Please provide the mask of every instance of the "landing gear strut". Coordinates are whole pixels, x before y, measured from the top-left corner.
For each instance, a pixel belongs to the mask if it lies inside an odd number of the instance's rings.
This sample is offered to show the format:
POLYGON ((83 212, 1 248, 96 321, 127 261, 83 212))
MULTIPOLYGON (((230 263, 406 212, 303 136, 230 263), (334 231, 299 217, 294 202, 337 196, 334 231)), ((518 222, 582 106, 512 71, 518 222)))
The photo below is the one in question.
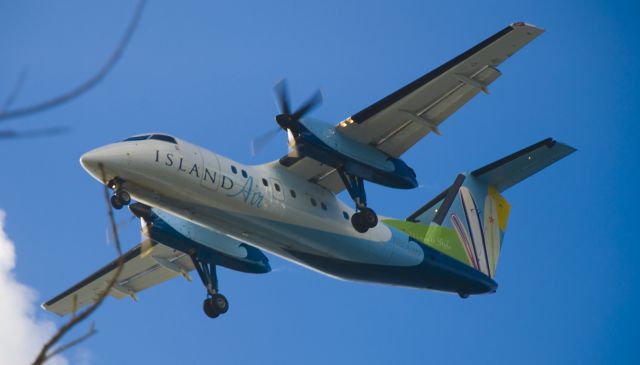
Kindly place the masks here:
POLYGON ((352 214, 351 221, 353 228, 360 233, 364 233, 377 225, 378 221, 377 215, 373 209, 367 207, 366 198, 366 194, 364 186, 364 182, 361 177, 349 175, 342 169, 337 169, 338 173, 356 206, 356 213, 352 214))
POLYGON ((216 266, 210 263, 204 262, 197 258, 197 254, 191 254, 192 261, 207 291, 207 296, 203 302, 203 309, 206 315, 211 318, 217 318, 218 316, 227 312, 229 308, 229 303, 225 296, 218 292, 218 283, 216 270, 216 266))
POLYGON ((131 197, 129 193, 121 188, 122 182, 119 178, 115 178, 108 182, 108 186, 113 189, 113 194, 110 199, 111 204, 113 208, 119 210, 124 206, 129 205, 131 201, 131 197))

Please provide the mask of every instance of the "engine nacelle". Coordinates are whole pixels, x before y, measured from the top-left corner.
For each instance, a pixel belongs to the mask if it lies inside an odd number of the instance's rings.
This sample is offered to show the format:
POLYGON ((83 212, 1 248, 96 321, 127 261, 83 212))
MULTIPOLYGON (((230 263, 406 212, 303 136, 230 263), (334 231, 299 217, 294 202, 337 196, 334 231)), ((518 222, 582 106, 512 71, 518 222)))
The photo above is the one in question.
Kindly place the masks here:
POLYGON ((146 227, 143 231, 151 240, 191 255, 196 254, 199 260, 212 264, 222 266, 237 271, 249 273, 266 273, 271 271, 268 259, 261 250, 229 237, 207 229, 161 210, 147 206, 141 203, 135 203, 128 206, 132 213, 141 219, 146 227))

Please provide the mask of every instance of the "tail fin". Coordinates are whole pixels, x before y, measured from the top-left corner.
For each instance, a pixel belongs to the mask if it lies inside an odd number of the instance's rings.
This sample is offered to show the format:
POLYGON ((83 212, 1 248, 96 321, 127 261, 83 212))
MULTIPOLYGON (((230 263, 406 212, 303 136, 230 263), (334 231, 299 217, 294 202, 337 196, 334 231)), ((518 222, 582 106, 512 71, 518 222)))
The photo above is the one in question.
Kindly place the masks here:
POLYGON ((555 141, 549 138, 467 174, 459 174, 451 186, 407 218, 407 222, 395 221, 385 222, 407 233, 425 244, 446 254, 476 269, 493 278, 496 270, 510 209, 510 205, 500 193, 505 190, 575 151, 572 147, 555 141))

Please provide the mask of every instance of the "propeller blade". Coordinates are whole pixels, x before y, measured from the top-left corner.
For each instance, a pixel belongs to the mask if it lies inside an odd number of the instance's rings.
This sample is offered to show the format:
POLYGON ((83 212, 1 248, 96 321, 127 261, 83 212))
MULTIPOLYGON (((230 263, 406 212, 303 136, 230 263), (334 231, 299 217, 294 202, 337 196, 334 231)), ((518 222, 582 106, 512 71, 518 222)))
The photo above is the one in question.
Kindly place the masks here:
POLYGON ((317 90, 296 112, 292 115, 293 119, 297 121, 299 119, 308 113, 308 112, 322 104, 323 98, 321 90, 317 90))
MULTIPOLYGON (((119 232, 126 229, 132 221, 133 222, 136 218, 137 217, 134 216, 123 219, 116 223, 116 228, 119 232)), ((106 233, 107 243, 113 242, 115 239, 111 227, 107 227, 106 229, 106 233)))
POLYGON ((288 90, 287 83, 286 79, 281 79, 274 87, 274 92, 277 104, 281 114, 290 114, 290 103, 288 90))
POLYGON ((251 140, 251 148, 252 156, 255 156, 259 152, 279 133, 282 128, 278 127, 274 129, 269 131, 268 131, 257 137, 251 140))
POLYGON ((151 239, 145 239, 145 240, 141 242, 141 244, 140 257, 143 258, 147 256, 152 252, 153 246, 151 239))

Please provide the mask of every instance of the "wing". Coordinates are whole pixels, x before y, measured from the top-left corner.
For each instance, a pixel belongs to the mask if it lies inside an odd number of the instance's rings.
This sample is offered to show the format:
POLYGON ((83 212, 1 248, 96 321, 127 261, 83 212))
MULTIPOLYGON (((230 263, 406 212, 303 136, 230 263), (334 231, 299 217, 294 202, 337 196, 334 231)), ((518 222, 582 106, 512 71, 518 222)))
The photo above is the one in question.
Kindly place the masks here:
POLYGON ((439 133, 438 126, 450 115, 481 91, 488 93, 488 86, 501 74, 497 66, 542 33, 543 29, 519 22, 510 25, 467 51, 343 121, 336 126, 341 133, 357 141, 374 146, 391 156, 398 157, 430 132, 439 133))
POLYGON ((344 185, 338 174, 334 168, 309 157, 291 157, 286 155, 271 165, 276 168, 283 166, 288 169, 288 171, 306 180, 316 183, 329 190, 335 193, 338 193, 345 189, 344 185))
MULTIPOLYGON (((481 91, 488 93, 488 86, 502 74, 496 67, 543 32, 543 30, 525 23, 519 22, 512 24, 458 56, 343 121, 336 126, 336 130, 355 141, 373 146, 392 157, 398 157, 430 132, 440 133, 438 127, 445 119, 481 91)), ((316 183, 336 193, 344 189, 342 182, 333 168, 307 157, 292 157, 286 156, 280 159, 280 163, 296 175, 316 183)))
MULTIPOLYGON (((181 274, 189 280, 188 272, 194 269, 191 258, 184 253, 151 241, 154 249, 147 255, 141 255, 142 251, 141 243, 124 254, 124 266, 119 278, 109 294, 114 297, 120 299, 128 296, 136 300, 136 293, 147 288, 154 286, 181 274)), ((87 305, 91 304, 105 287, 114 274, 117 267, 116 259, 96 272, 54 298, 44 303, 42 307, 61 316, 75 311, 87 305)))

